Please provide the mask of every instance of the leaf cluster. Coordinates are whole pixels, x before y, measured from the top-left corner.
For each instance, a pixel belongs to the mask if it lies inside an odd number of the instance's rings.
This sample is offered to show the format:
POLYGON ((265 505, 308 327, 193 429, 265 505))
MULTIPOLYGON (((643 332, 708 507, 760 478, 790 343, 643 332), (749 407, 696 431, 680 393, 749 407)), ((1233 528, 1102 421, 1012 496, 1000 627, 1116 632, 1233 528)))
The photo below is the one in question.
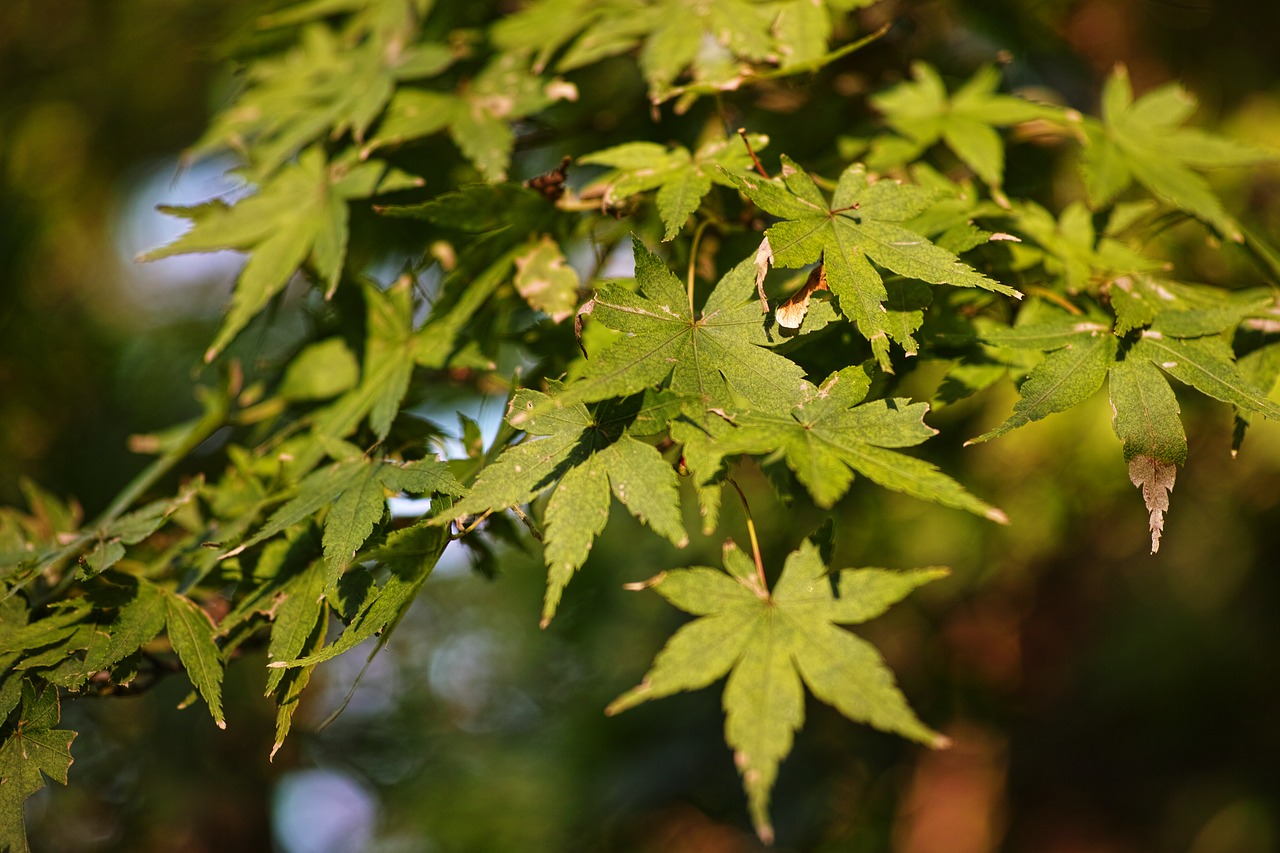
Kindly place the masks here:
POLYGON ((169 212, 192 223, 189 231, 143 258, 231 249, 247 255, 224 320, 205 353, 219 377, 200 389, 201 416, 134 443, 155 458, 96 518, 30 485, 26 509, 0 508, 0 824, 20 839, 22 802, 49 777, 65 782, 73 733, 57 728, 60 696, 133 693, 181 672, 221 726, 224 669, 255 647, 267 650, 264 692, 276 703, 278 749, 315 667, 376 636, 375 655, 420 593, 448 544, 458 540, 492 574, 508 548, 540 542, 548 576, 540 617, 548 627, 581 571, 608 526, 615 503, 650 530, 671 566, 645 585, 694 618, 673 635, 640 685, 614 702, 609 713, 724 678, 725 737, 738 763, 756 832, 771 840, 770 791, 804 719, 804 687, 848 718, 938 748, 947 742, 911 710, 875 649, 842 627, 872 619, 945 570, 833 569, 829 538, 805 539, 770 580, 748 506, 744 506, 751 555, 731 543, 742 532, 720 518, 721 495, 746 497, 737 482, 763 470, 785 499, 826 514, 866 484, 1005 524, 1005 514, 920 454, 932 411, 1012 376, 1020 399, 977 443, 1084 403, 1106 384, 1127 474, 1146 502, 1155 551, 1178 467, 1189 455, 1174 381, 1235 407, 1237 447, 1253 419, 1280 417, 1271 395, 1280 372, 1273 290, 1183 281, 1151 238, 1176 221, 1247 246, 1274 280, 1279 254, 1229 214, 1202 170, 1273 160, 1274 154, 1186 126, 1195 102, 1173 83, 1135 98, 1122 67, 1105 84, 1099 118, 1002 91, 1000 73, 988 65, 950 92, 941 72, 925 64, 868 98, 881 124, 810 167, 776 150, 783 76, 797 92, 817 72, 878 37, 859 28, 860 0, 532 0, 511 15, 424 0, 309 0, 264 17, 277 47, 246 56, 240 89, 189 152, 234 151, 244 192, 169 212), (1080 177, 1081 193, 1064 202, 1010 185, 1008 165, 1032 126, 1080 177), (279 369, 260 369, 244 330, 296 305, 305 310, 307 331, 279 369), (649 137, 602 141, 591 128, 611 100, 626 132, 657 118, 649 137), (932 400, 904 382, 924 359, 943 361, 946 377, 932 400), (501 399, 505 417, 490 436, 467 411, 501 399), (723 571, 695 565, 710 536, 723 543, 723 571))

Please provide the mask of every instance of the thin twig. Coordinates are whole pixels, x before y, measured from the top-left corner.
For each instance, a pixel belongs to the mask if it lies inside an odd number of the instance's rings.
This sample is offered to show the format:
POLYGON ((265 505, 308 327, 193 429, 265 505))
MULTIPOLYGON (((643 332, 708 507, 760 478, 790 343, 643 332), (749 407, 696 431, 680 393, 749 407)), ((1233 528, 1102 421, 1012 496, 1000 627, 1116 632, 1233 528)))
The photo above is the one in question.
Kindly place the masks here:
POLYGON ((750 142, 745 128, 739 127, 737 132, 743 141, 745 146, 757 172, 767 180, 771 178, 758 158, 750 142))

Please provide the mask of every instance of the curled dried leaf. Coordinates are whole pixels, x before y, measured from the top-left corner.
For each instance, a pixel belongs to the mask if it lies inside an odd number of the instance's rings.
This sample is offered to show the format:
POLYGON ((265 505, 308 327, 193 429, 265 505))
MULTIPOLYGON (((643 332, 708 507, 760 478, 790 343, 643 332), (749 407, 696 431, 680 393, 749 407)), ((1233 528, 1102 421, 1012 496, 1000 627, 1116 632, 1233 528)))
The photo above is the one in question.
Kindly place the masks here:
POLYGON ((779 325, 785 328, 794 329, 799 328, 807 314, 811 297, 814 292, 828 289, 824 264, 819 264, 810 273, 803 287, 775 309, 775 316, 779 325))

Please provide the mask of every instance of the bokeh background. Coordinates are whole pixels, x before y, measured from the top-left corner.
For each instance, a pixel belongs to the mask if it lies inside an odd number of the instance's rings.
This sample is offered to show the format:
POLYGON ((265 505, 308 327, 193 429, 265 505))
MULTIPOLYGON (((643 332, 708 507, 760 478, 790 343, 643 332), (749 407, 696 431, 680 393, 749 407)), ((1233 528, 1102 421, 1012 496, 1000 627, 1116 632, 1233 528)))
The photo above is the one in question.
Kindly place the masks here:
MULTIPOLYGON (((1145 509, 1127 479, 1105 398, 974 449, 959 444, 1001 419, 1014 399, 1009 384, 931 416, 944 433, 926 452, 1013 519, 1008 529, 875 490, 855 490, 838 515, 837 565, 950 565, 955 573, 859 631, 882 649, 921 717, 956 740, 956 749, 934 754, 852 723, 812 700, 795 750, 782 767, 774 804, 780 850, 1086 853, 1262 853, 1280 850, 1280 424, 1255 425, 1238 459, 1229 455, 1231 418, 1226 406, 1183 395, 1192 457, 1179 477, 1161 553, 1149 557, 1145 509)), ((261 695, 264 660, 246 659, 228 673, 228 730, 219 732, 201 711, 175 711, 187 689, 170 682, 139 698, 65 702, 65 726, 79 731, 70 788, 48 788, 27 804, 33 849, 44 851, 756 851, 721 724, 718 690, 671 698, 607 719, 602 707, 637 681, 680 616, 656 596, 620 589, 680 560, 718 565, 719 540, 698 538, 680 555, 623 515, 614 519, 548 631, 536 628, 543 578, 538 554, 505 553, 496 581, 475 574, 462 555, 449 554, 385 652, 372 662, 346 712, 321 733, 313 730, 342 700, 364 661, 358 653, 325 666, 288 745, 269 763, 273 713, 261 695)), ((142 464, 126 439, 193 415, 191 388, 239 262, 233 254, 134 265, 133 254, 168 240, 179 227, 152 208, 226 193, 225 162, 178 169, 178 157, 231 91, 225 45, 243 38, 267 4, 253 0, 5 0, 0 5, 0 502, 21 503, 26 477, 96 513, 142 464)), ((861 13, 867 26, 893 20, 889 36, 824 73, 814 95, 783 85, 767 94, 792 110, 767 127, 773 146, 804 162, 867 123, 864 95, 926 57, 955 79, 1002 53, 1012 86, 1056 91, 1067 104, 1093 110, 1100 81, 1116 61, 1127 62, 1138 90, 1178 77, 1201 97, 1199 120, 1250 141, 1280 146, 1280 24, 1263 0, 1047 0, 1035 3, 884 0, 861 13)), ((1165 235, 1182 277, 1244 285, 1264 282, 1239 253, 1186 227, 1165 235)), ((799 502, 785 512, 757 471, 742 472, 769 561, 777 563, 822 516, 799 502)), ((1248 224, 1280 240, 1280 170, 1221 176, 1217 185, 1248 224)), ((1079 191, 1072 173, 1048 155, 1009 177, 1009 192, 1060 201, 1079 191)), ((597 104, 570 143, 577 153, 646 134, 665 141, 671 128, 617 123, 597 104)), ((251 332, 248 348, 265 359, 299 332, 288 316, 251 332)), ((942 369, 924 362, 910 378, 910 390, 927 399, 942 369)), ((599 70, 639 92, 633 71, 621 64, 599 70)), ((743 536, 742 511, 726 502, 725 529, 743 536)), ((493 421, 501 402, 472 401, 474 412, 493 421)))

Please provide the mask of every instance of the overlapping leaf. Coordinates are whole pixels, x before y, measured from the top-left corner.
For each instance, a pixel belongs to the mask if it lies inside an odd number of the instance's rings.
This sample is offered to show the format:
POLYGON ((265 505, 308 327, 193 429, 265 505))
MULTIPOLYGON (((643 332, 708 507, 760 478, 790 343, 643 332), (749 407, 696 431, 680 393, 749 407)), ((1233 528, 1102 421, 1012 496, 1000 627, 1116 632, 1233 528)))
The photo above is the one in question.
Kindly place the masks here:
POLYGON ((1126 275, 1151 272, 1161 268, 1160 264, 1144 256, 1122 241, 1109 236, 1097 234, 1090 211, 1080 202, 1069 203, 1056 218, 1046 209, 1032 202, 1019 202, 1012 205, 1012 230, 1024 237, 1029 237, 1040 248, 1040 253, 1032 257, 1033 247, 1026 243, 1017 248, 1028 264, 1038 260, 1053 278, 1061 281, 1069 293, 1083 292, 1126 275))
POLYGON ((1104 86, 1101 107, 1101 121, 1087 117, 1079 118, 1086 143, 1082 166, 1093 207, 1107 206, 1135 180, 1164 202, 1187 212, 1213 226, 1221 235, 1241 243, 1244 239, 1241 229, 1197 170, 1220 167, 1248 165, 1273 160, 1280 156, 1277 152, 1239 143, 1198 129, 1181 127, 1196 109, 1196 99, 1177 83, 1167 83, 1135 99, 1126 67, 1118 64, 1104 86))
POLYGON ((256 193, 232 205, 217 200, 195 207, 161 207, 162 211, 191 220, 194 226, 171 244, 139 255, 140 260, 152 260, 178 254, 233 249, 249 253, 249 258, 239 276, 231 305, 217 336, 206 352, 206 360, 212 360, 287 283, 303 264, 309 261, 329 296, 337 287, 346 256, 348 236, 348 201, 412 184, 412 180, 376 160, 357 164, 351 155, 330 163, 320 147, 313 147, 259 185, 256 193))
POLYGON ((531 74, 514 55, 500 55, 466 85, 454 93, 404 86, 395 91, 374 136, 362 151, 364 156, 377 149, 426 137, 446 129, 457 146, 487 180, 500 181, 506 177, 515 138, 510 123, 540 111, 558 100, 574 100, 578 96, 574 86, 562 80, 545 80, 531 74))
MULTIPOLYGON (((336 139, 349 132, 358 143, 381 113, 400 82, 435 76, 450 66, 457 55, 445 44, 414 43, 419 23, 404 4, 377 3, 388 20, 378 21, 375 15, 356 16, 342 33, 322 24, 310 24, 302 29, 298 43, 278 58, 266 58, 251 65, 246 87, 231 107, 221 112, 189 154, 197 158, 227 146, 246 151, 257 178, 265 179, 303 148, 326 137, 336 139)), ((280 15, 268 23, 283 24, 292 22, 280 15)), ((332 8, 327 14, 349 10, 332 8)))
POLYGON ((358 550, 369 537, 386 512, 388 495, 403 492, 417 494, 461 495, 462 489, 444 463, 432 458, 401 464, 389 458, 373 459, 358 454, 312 472, 297 485, 295 496, 276 511, 258 532, 229 554, 237 553, 279 534, 327 507, 324 523, 323 548, 328 585, 332 586, 358 550))
POLYGON ((614 714, 648 700, 704 687, 728 674, 722 702, 726 713, 725 735, 743 779, 757 833, 768 843, 773 838, 767 807, 780 763, 790 750, 795 732, 804 724, 804 684, 819 699, 835 707, 848 718, 940 748, 948 742, 919 721, 893 682, 893 678, 874 647, 837 625, 860 623, 879 615, 917 587, 946 575, 946 569, 921 569, 899 572, 877 569, 828 570, 815 543, 807 541, 787 559, 773 590, 766 589, 751 559, 729 542, 724 551, 725 571, 701 567, 665 572, 648 583, 677 607, 698 617, 673 634, 640 684, 615 700, 606 711, 614 714))
MULTIPOLYGON (((552 398, 551 405, 561 406, 625 396, 663 385, 680 394, 694 396, 712 407, 729 401, 725 382, 758 407, 784 410, 799 402, 804 371, 788 359, 767 349, 778 340, 772 337, 754 297, 755 264, 749 259, 736 266, 721 279, 697 316, 693 313, 686 290, 665 265, 636 239, 634 245, 638 293, 617 284, 601 285, 586 309, 593 320, 624 334, 601 352, 592 355, 580 377, 552 398)), ((517 411, 512 414, 512 424, 524 429, 525 415, 517 411)))
MULTIPOLYGON (((725 173, 749 173, 752 168, 751 154, 740 138, 721 138, 704 144, 692 155, 687 148, 677 145, 669 148, 652 142, 634 142, 595 152, 578 159, 581 164, 607 166, 614 170, 597 179, 583 194, 589 194, 593 188, 603 189, 605 204, 612 206, 626 198, 657 188, 656 204, 665 227, 664 241, 674 239, 715 183, 733 187, 725 173)), ((759 151, 767 145, 768 137, 752 133, 748 138, 753 149, 759 151)))
MULTIPOLYGON (((369 557, 386 570, 386 580, 376 585, 366 572, 350 572, 342 576, 335 589, 331 587, 325 596, 332 608, 342 614, 347 626, 334 642, 322 647, 323 635, 307 634, 299 645, 294 625, 285 631, 291 638, 280 646, 282 652, 297 650, 306 656, 275 660, 267 666, 271 669, 301 669, 304 677, 311 667, 350 651, 371 637, 379 635, 380 641, 370 653, 371 657, 381 649, 412 603, 435 566, 449 541, 449 533, 424 521, 392 533, 383 545, 370 551, 369 557)), ((302 688, 285 677, 277 683, 277 700, 280 706, 277 722, 277 736, 282 739, 287 731, 297 692, 302 688)), ((305 615, 311 611, 300 603, 305 615)), ((440 502, 448 504, 449 498, 443 497, 440 502)), ((308 587, 305 583, 301 590, 304 594, 308 587)), ((327 618, 322 610, 320 620, 327 618)))
POLYGON ((684 405, 678 397, 664 392, 588 408, 580 402, 554 407, 547 395, 524 389, 513 397, 508 417, 528 434, 540 437, 509 448, 485 468, 464 499, 451 508, 450 519, 522 505, 554 485, 555 489, 545 510, 545 559, 548 569, 548 584, 543 612, 544 626, 554 615, 564 588, 586 559, 594 541, 607 522, 611 493, 636 517, 680 548, 688 542, 680 515, 677 478, 673 468, 654 447, 634 437, 660 433, 684 405))
POLYGON ((652 99, 656 104, 681 94, 734 90, 752 78, 817 69, 845 51, 826 51, 835 20, 852 9, 870 4, 871 0, 777 0, 773 3, 745 0, 541 0, 494 26, 494 39, 501 48, 533 55, 535 70, 553 65, 562 73, 639 48, 639 61, 652 99), (685 86, 675 85, 682 79, 690 80, 685 86))
MULTIPOLYGON (((895 160, 908 161, 939 141, 943 142, 990 187, 999 188, 1003 182, 1004 145, 996 129, 1042 117, 1049 109, 1020 98, 996 93, 1000 82, 999 70, 986 65, 949 97, 942 79, 931 65, 917 61, 911 66, 915 82, 904 82, 871 98, 872 105, 884 114, 888 125, 912 143, 910 149, 902 150, 895 160)), ((873 157, 870 164, 874 168, 879 165, 873 157)))
POLYGON ((1018 327, 1007 332, 992 330, 984 339, 998 345, 1027 346, 1048 350, 1048 354, 1029 374, 1019 390, 1020 397, 1011 416, 994 429, 974 439, 970 443, 983 442, 997 437, 1015 428, 1083 403, 1099 389, 1115 359, 1118 343, 1116 338, 1104 324, 1075 317, 1067 317, 1041 325, 1018 327))
POLYGON ((730 418, 736 428, 722 433, 709 443, 708 452, 720 457, 743 453, 767 455, 784 460, 820 507, 830 508, 848 491, 856 471, 882 487, 1007 523, 1004 513, 978 499, 931 464, 893 450, 919 444, 937 432, 922 422, 928 405, 900 399, 863 402, 870 384, 865 369, 855 366, 832 374, 819 388, 808 384, 804 401, 786 414, 748 411, 730 418))
POLYGON ((358 384, 313 415, 312 431, 286 462, 286 470, 293 480, 306 474, 358 427, 367 416, 372 431, 380 440, 388 434, 408 388, 414 367, 425 351, 424 340, 446 351, 453 346, 453 334, 428 325, 415 333, 413 326, 412 280, 403 277, 385 291, 369 280, 363 283, 366 318, 365 351, 358 384), (427 338, 428 330, 439 333, 427 338))
MULTIPOLYGON (((1177 466, 1185 462, 1187 447, 1176 398, 1165 374, 1251 414, 1280 420, 1280 407, 1237 366, 1231 348, 1218 333, 1240 321, 1240 317, 1262 303, 1258 294, 1221 299, 1213 309, 1186 309, 1187 300, 1145 279, 1139 294, 1149 290, 1145 315, 1152 317, 1151 325, 1125 344, 1097 321, 1066 315, 1005 330, 985 330, 983 339, 993 345, 1044 350, 1048 354, 1032 369, 1019 389, 1020 397, 1010 418, 969 443, 989 440, 1025 424, 1083 403, 1108 379, 1114 429, 1121 440, 1133 483, 1141 488, 1151 516, 1152 552, 1157 550, 1177 466), (1169 304, 1177 304, 1185 310, 1159 310, 1169 304)), ((1170 288, 1195 297, 1196 289, 1169 282, 1170 288)), ((1125 324, 1137 322, 1133 313, 1125 324)), ((1133 281, 1124 281, 1132 292, 1133 281)))
POLYGON ((45 685, 38 687, 29 681, 22 681, 21 713, 12 729, 0 729, 6 735, 0 746, 0 845, 16 853, 28 851, 23 815, 23 805, 26 798, 43 788, 46 776, 65 785, 68 781, 68 770, 73 761, 70 752, 70 745, 76 736, 75 732, 53 728, 59 723, 60 713, 57 688, 45 685))
MULTIPOLYGON (((923 211, 931 201, 931 194, 922 188, 889 181, 872 182, 861 164, 848 167, 841 176, 831 202, 827 201, 810 176, 784 156, 784 176, 780 181, 731 175, 744 194, 764 210, 783 219, 766 230, 768 257, 774 266, 797 268, 823 260, 827 282, 843 313, 870 342, 881 368, 890 371, 889 342, 900 331, 890 324, 885 303, 889 296, 877 265, 905 277, 929 283, 981 288, 1017 297, 1018 291, 988 278, 959 260, 956 256, 900 224, 923 211)), ((913 348, 915 344, 909 339, 896 342, 913 348)))

